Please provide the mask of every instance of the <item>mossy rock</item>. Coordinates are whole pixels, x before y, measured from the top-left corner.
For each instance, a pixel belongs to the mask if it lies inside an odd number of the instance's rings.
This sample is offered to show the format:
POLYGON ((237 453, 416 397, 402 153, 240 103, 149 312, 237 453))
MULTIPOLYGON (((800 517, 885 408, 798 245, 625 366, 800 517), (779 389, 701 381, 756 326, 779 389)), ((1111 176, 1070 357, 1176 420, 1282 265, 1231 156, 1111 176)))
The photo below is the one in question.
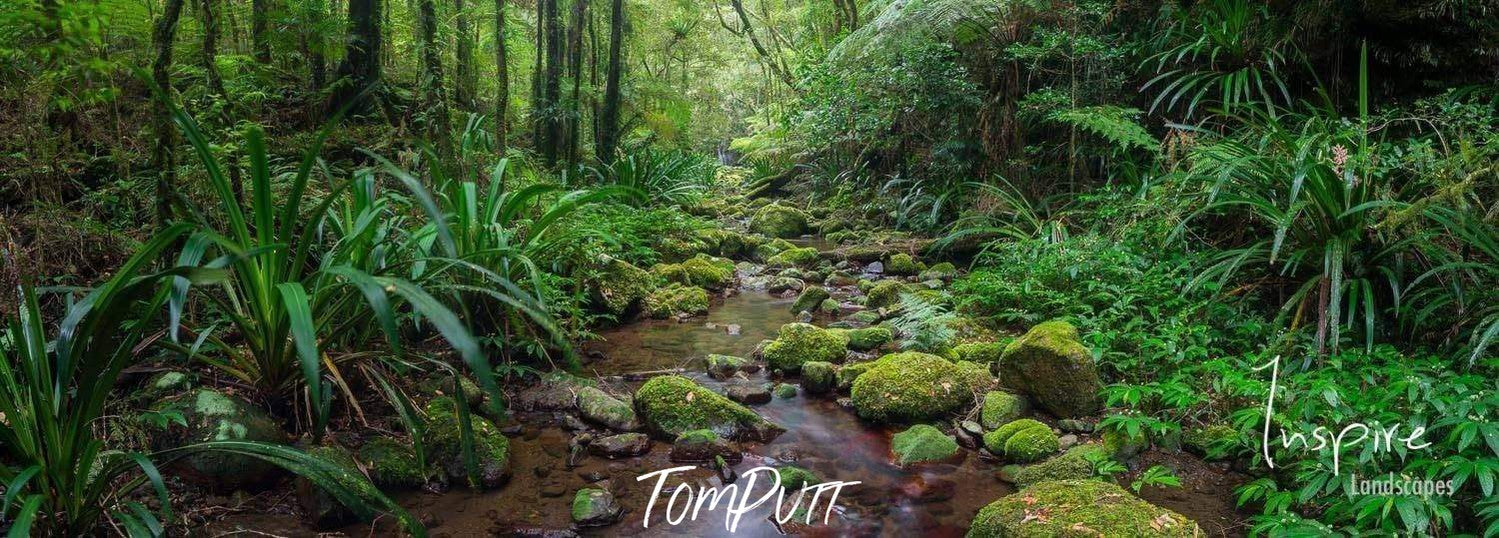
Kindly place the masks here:
POLYGON ((900 294, 907 291, 907 286, 902 282, 890 280, 885 280, 877 283, 866 292, 866 299, 865 306, 872 308, 883 308, 897 304, 899 301, 900 294))
POLYGON ((982 508, 972 522, 967 537, 972 538, 1005 538, 1111 536, 1191 537, 1201 536, 1202 532, 1196 523, 1177 513, 1151 504, 1130 494, 1115 484, 1094 480, 1059 480, 1041 482, 1002 498, 982 508), (1034 517, 1038 508, 1046 509, 1046 517, 1034 517))
POLYGON ((570 515, 575 525, 582 527, 608 526, 618 520, 622 512, 622 508, 612 494, 606 490, 595 488, 583 488, 576 493, 570 509, 570 515))
POLYGON ((964 360, 984 364, 998 364, 1002 356, 1005 344, 997 342, 976 342, 959 344, 953 347, 953 351, 959 360, 964 360))
POLYGON ((194 383, 191 375, 179 371, 169 370, 156 373, 151 376, 132 394, 131 398, 138 402, 152 402, 164 398, 181 394, 192 389, 194 383))
POLYGON ((859 329, 851 329, 847 331, 849 349, 862 352, 871 351, 890 343, 894 340, 894 333, 890 328, 882 327, 870 327, 859 329))
MULTIPOLYGON (((779 383, 774 386, 772 392, 774 397, 778 399, 788 399, 795 398, 799 392, 796 385, 789 383, 779 383)), ((804 363, 804 372, 806 365, 804 363)))
POLYGON ((866 361, 856 363, 846 364, 837 369, 836 374, 836 379, 837 389, 841 391, 850 390, 854 381, 860 376, 875 366, 878 361, 866 361))
POLYGON ((1059 441, 1055 434, 1044 424, 1032 419, 1020 419, 1003 425, 999 428, 984 435, 983 439, 985 446, 990 452, 1003 457, 1008 461, 1018 463, 1028 463, 1037 461, 1059 450, 1059 441))
POLYGON ((832 315, 836 315, 842 311, 841 304, 835 299, 830 298, 822 301, 818 306, 818 312, 823 314, 832 315))
POLYGON ((412 445, 389 437, 379 437, 363 445, 359 452, 359 458, 364 464, 372 480, 378 485, 391 487, 412 488, 420 487, 426 483, 429 473, 420 466, 416 453, 412 445))
MULTIPOLYGON (((350 524, 360 520, 368 521, 373 519, 374 514, 366 512, 364 517, 347 507, 333 495, 306 478, 298 477, 294 482, 294 488, 299 503, 312 526, 318 529, 327 530, 350 524)), ((358 465, 347 449, 334 445, 319 445, 306 450, 306 454, 319 460, 334 470, 333 477, 343 486, 360 491, 367 495, 379 495, 379 491, 360 471, 358 465)))
POLYGON ((956 277, 957 273, 956 267, 951 262, 941 262, 930 267, 920 273, 918 279, 924 281, 936 280, 941 281, 949 281, 956 277))
POLYGON ((735 275, 735 266, 731 260, 700 254, 682 262, 673 264, 658 264, 652 267, 651 272, 666 282, 715 290, 721 290, 733 283, 735 275))
POLYGON ((834 365, 828 362, 820 361, 810 361, 802 364, 801 372, 803 389, 810 394, 824 394, 829 393, 836 389, 836 371, 834 365))
POLYGON ((793 373, 800 371, 803 363, 811 361, 834 362, 842 362, 847 352, 847 341, 828 330, 805 323, 792 323, 781 326, 777 338, 764 349, 763 356, 770 367, 784 372, 793 373))
POLYGON ((950 362, 937 356, 918 352, 902 352, 881 357, 876 364, 853 381, 851 387, 852 402, 857 413, 861 418, 875 422, 892 423, 925 422, 944 418, 972 401, 972 394, 958 368, 950 362))
MULTIPOLYGON (((440 396, 456 396, 453 385, 454 379, 453 375, 439 375, 422 380, 415 387, 417 393, 429 399, 440 396)), ((466 375, 461 375, 457 377, 459 385, 457 389, 461 390, 470 408, 477 409, 483 404, 485 393, 475 381, 466 375)))
POLYGON ((720 380, 727 379, 740 372, 748 372, 759 368, 751 363, 748 359, 734 356, 715 354, 708 354, 705 359, 705 368, 710 377, 720 380))
POLYGON ((651 431, 668 439, 675 439, 678 435, 691 430, 708 429, 726 438, 758 440, 767 443, 786 430, 769 422, 748 408, 681 376, 661 376, 650 379, 637 390, 634 399, 637 414, 651 431))
POLYGON ((870 263, 881 260, 890 252, 891 248, 880 245, 853 245, 838 250, 837 254, 847 260, 860 263, 870 263))
POLYGON ((425 440, 429 456, 436 462, 440 462, 449 478, 476 488, 495 488, 504 484, 510 476, 510 462, 509 441, 491 421, 476 414, 469 414, 475 460, 474 481, 470 482, 464 456, 460 419, 456 403, 450 397, 439 397, 430 401, 424 409, 427 419, 425 440))
POLYGON ((1222 455, 1218 453, 1222 445, 1228 444, 1230 440, 1238 438, 1239 434, 1235 428, 1222 424, 1214 424, 1203 427, 1196 427, 1188 429, 1181 434, 1182 445, 1190 452, 1210 460, 1215 459, 1222 459, 1222 455))
MULTIPOLYGON (((241 398, 207 388, 201 388, 158 402, 156 409, 172 408, 181 412, 186 426, 171 424, 163 435, 153 437, 153 444, 159 449, 212 441, 237 441, 282 444, 288 440, 287 434, 269 413, 241 398)), ((197 482, 222 490, 256 488, 274 483, 285 474, 281 468, 256 457, 221 451, 202 451, 189 454, 179 461, 185 476, 197 482)))
POLYGON ((817 286, 807 286, 792 304, 790 307, 791 312, 796 313, 816 310, 823 301, 830 299, 831 295, 828 291, 821 287, 817 286))
POLYGON ((953 363, 959 370, 969 389, 977 394, 992 389, 996 382, 995 378, 987 365, 968 361, 959 360, 953 363))
POLYGON ((1103 455, 1107 453, 1100 444, 1075 445, 1062 454, 1038 463, 1022 466, 1012 472, 1010 476, 1017 488, 1025 488, 1044 481, 1094 478, 1094 464, 1089 460, 1090 455, 1103 455))
POLYGON ((777 467, 778 479, 777 486, 793 492, 809 485, 821 484, 821 480, 816 474, 811 471, 801 467, 787 465, 785 466, 777 467))
POLYGON ((922 265, 909 254, 905 253, 894 253, 885 262, 885 273, 890 275, 903 276, 917 275, 922 269, 922 265))
POLYGON ((632 406, 595 387, 584 387, 578 390, 576 399, 577 407, 582 418, 607 427, 613 430, 626 432, 638 430, 641 426, 632 406))
POLYGON ((815 266, 819 260, 819 253, 815 248, 809 247, 787 249, 778 253, 766 260, 767 264, 774 267, 793 267, 810 268, 815 266))
POLYGON ((707 290, 697 287, 685 286, 678 284, 671 284, 651 292, 645 299, 645 312, 654 319, 665 319, 677 315, 699 315, 708 313, 710 297, 707 290))
POLYGON ((958 454, 959 447, 954 438, 945 434, 935 427, 924 424, 918 424, 892 436, 892 450, 896 457, 896 462, 901 465, 946 460, 958 454))
POLYGON ((703 429, 687 431, 678 436, 674 441, 669 457, 671 461, 692 463, 707 462, 711 461, 716 457, 725 457, 738 462, 742 457, 737 448, 731 443, 712 431, 703 429))
POLYGON ((771 204, 763 207, 756 211, 749 225, 750 231, 775 238, 787 238, 798 237, 807 233, 809 217, 804 211, 794 208, 777 204, 771 204))
POLYGON ((778 238, 772 238, 756 246, 753 252, 753 257, 757 260, 763 262, 767 262, 776 255, 784 251, 797 248, 795 245, 784 239, 778 238))
POLYGON ((987 430, 992 430, 1018 419, 1028 411, 1028 404, 1023 397, 1001 391, 990 391, 985 394, 980 414, 980 424, 987 430))
POLYGON ((655 278, 648 272, 624 261, 607 257, 584 282, 594 302, 601 307, 603 311, 621 319, 628 314, 655 289, 655 278))
POLYGON ((1121 431, 1113 429, 1107 429, 1102 431, 1100 436, 1103 446, 1110 456, 1119 461, 1124 462, 1131 460, 1149 447, 1149 439, 1144 435, 1131 436, 1121 431))
POLYGON ((1099 395, 1103 388, 1090 351, 1080 343, 1076 329, 1064 321, 1049 321, 1036 326, 1006 347, 1000 362, 1000 382, 1025 394, 1041 408, 1060 418, 1074 418, 1091 415, 1100 411, 1102 403, 1099 395))
POLYGON ((859 323, 870 324, 878 323, 881 319, 879 312, 872 310, 863 310, 854 313, 847 317, 848 319, 859 323))

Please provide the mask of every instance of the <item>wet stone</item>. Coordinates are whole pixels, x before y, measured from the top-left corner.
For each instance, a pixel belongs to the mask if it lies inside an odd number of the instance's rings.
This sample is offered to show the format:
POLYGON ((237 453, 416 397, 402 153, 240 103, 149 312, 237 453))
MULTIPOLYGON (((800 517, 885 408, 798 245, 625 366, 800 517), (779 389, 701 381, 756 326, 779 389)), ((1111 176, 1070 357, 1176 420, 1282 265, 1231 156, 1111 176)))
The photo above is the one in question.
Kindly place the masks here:
POLYGON ((729 386, 726 390, 726 395, 732 400, 749 405, 758 405, 769 403, 772 398, 771 390, 763 384, 745 383, 740 383, 729 386))
POLYGON ((649 437, 641 433, 627 433, 600 438, 589 444, 589 452, 595 455, 613 459, 617 458, 639 456, 649 451, 650 445, 649 437))
POLYGON ((580 527, 605 526, 612 524, 619 518, 622 508, 611 493, 605 490, 592 488, 585 488, 577 492, 571 507, 571 514, 573 522, 580 527))

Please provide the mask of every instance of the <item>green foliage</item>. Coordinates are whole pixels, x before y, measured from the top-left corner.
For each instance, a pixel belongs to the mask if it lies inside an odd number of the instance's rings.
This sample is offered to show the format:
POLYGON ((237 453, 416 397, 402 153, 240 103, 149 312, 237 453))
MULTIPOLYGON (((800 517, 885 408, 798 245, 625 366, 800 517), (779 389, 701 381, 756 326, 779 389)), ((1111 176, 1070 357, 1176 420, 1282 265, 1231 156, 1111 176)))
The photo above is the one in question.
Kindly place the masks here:
POLYGON ((1168 31, 1162 34, 1159 49, 1146 63, 1154 64, 1157 75, 1145 84, 1144 89, 1159 88, 1157 97, 1152 101, 1151 110, 1185 108, 1186 117, 1193 116, 1201 104, 1213 103, 1223 112, 1237 112, 1244 107, 1262 106, 1271 111, 1278 105, 1287 105, 1292 100, 1282 73, 1289 59, 1294 60, 1297 55, 1286 24, 1272 15, 1267 5, 1247 0, 1211 0, 1176 12, 1176 19, 1168 31))
POLYGON ((1155 465, 1144 471, 1131 483, 1130 488, 1138 494, 1145 487, 1161 487, 1182 488, 1181 480, 1168 468, 1161 465, 1155 465))
POLYGON ((624 187, 643 194, 641 201, 652 204, 679 205, 693 202, 705 192, 712 182, 716 168, 704 155, 675 151, 658 151, 647 145, 615 159, 610 163, 590 170, 598 184, 624 187))

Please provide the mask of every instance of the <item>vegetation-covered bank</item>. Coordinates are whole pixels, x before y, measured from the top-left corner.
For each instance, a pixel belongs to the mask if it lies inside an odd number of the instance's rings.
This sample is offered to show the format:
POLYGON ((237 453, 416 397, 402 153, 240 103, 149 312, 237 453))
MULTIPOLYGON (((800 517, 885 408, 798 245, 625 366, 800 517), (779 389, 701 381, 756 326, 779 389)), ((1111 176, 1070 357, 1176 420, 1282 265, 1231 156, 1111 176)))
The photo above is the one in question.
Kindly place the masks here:
POLYGON ((616 479, 687 460, 707 483, 723 484, 755 462, 784 468, 783 486, 856 475, 877 483, 831 531, 869 534, 923 531, 991 536, 1057 533, 1491 536, 1499 534, 1499 361, 1499 203, 1499 8, 1486 1, 1369 2, 836 0, 434 2, 275 0, 19 1, 0 14, 0 527, 15 535, 181 535, 246 526, 277 535, 322 529, 420 534, 443 526, 444 491, 477 491, 495 515, 467 532, 520 533, 609 528, 644 502, 616 479), (1445 492, 1370 489, 1368 477, 1443 485, 1445 492), (510 522, 547 502, 569 502, 566 519, 510 522), (290 515, 288 530, 240 519, 249 510, 290 515), (686 339, 661 357, 644 344, 655 331, 686 339), (846 462, 820 450, 849 446, 846 462))

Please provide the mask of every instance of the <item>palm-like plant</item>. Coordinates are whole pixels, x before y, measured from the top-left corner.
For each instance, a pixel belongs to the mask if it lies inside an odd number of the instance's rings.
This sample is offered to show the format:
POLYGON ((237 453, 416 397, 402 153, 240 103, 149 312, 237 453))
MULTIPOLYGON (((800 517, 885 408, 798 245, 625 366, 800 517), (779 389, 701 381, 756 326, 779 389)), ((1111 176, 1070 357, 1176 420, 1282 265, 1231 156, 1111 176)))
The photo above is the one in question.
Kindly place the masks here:
POLYGON ((629 188, 644 194, 643 202, 671 204, 689 203, 706 190, 712 178, 711 169, 701 156, 678 152, 662 152, 646 147, 623 156, 613 162, 591 170, 598 184, 629 188))
POLYGON ((1289 34, 1276 25, 1266 5, 1248 0, 1211 0, 1180 12, 1170 30, 1163 34, 1164 41, 1160 51, 1144 62, 1153 65, 1157 74, 1141 88, 1160 87, 1150 109, 1186 107, 1185 114, 1191 117, 1203 103, 1214 103, 1225 112, 1232 113, 1246 105, 1259 105, 1272 114, 1276 106, 1290 104, 1291 98, 1281 71, 1295 53, 1289 40, 1289 34))
MULTIPOLYGON (((463 321, 418 285, 394 275, 395 264, 373 265, 359 256, 379 250, 361 230, 351 230, 349 247, 325 252, 316 237, 318 226, 303 221, 307 189, 314 163, 332 123, 325 127, 306 151, 297 170, 290 176, 288 194, 279 201, 272 194, 272 179, 263 132, 256 125, 246 128, 244 151, 250 164, 247 179, 250 190, 248 213, 242 207, 236 192, 195 121, 174 105, 173 117, 198 155, 223 211, 215 218, 194 210, 200 230, 189 240, 180 262, 194 266, 212 247, 225 255, 214 264, 230 269, 230 278, 214 293, 203 293, 227 319, 242 344, 232 346, 216 334, 204 335, 223 358, 203 354, 198 357, 268 394, 289 395, 306 386, 314 436, 320 436, 327 424, 332 398, 331 385, 322 380, 325 370, 337 376, 336 364, 323 353, 321 341, 349 326, 379 326, 394 350, 401 351, 392 293, 432 324, 453 346, 489 392, 499 394, 489 365, 463 321), (380 269, 381 273, 371 274, 364 269, 380 269)), ((351 181, 331 185, 328 194, 306 214, 320 217, 345 196, 351 181)), ((179 317, 190 283, 178 278, 172 299, 172 337, 176 340, 179 317)), ((378 214, 362 210, 367 225, 378 214)))
POLYGON ((148 265, 192 228, 182 223, 166 229, 142 246, 108 281, 68 309, 54 342, 47 340, 36 296, 29 286, 20 287, 21 307, 0 337, 0 457, 16 466, 0 465, 0 482, 6 485, 0 504, 0 522, 12 515, 9 536, 78 536, 95 534, 101 518, 107 518, 130 536, 162 536, 164 523, 172 521, 169 495, 153 459, 174 459, 196 451, 217 450, 261 458, 307 478, 365 516, 376 510, 394 513, 417 534, 421 526, 363 479, 289 447, 245 442, 213 442, 169 449, 153 455, 108 450, 94 432, 121 371, 133 361, 142 337, 153 325, 135 313, 159 311, 170 290, 161 284, 171 277, 203 283, 225 278, 224 270, 185 266, 142 276, 148 265), (160 500, 161 509, 155 512, 128 497, 148 482, 160 500))

